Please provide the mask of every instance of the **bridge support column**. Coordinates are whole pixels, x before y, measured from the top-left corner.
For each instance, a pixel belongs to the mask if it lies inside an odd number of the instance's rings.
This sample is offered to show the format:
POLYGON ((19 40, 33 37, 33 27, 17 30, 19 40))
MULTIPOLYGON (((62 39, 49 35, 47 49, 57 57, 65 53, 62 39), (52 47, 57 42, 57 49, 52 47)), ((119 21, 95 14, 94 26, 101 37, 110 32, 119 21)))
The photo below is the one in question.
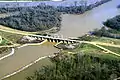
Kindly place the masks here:
POLYGON ((61 42, 58 38, 58 41, 57 39, 58 43, 61 42))
POLYGON ((38 41, 39 38, 40 37, 36 37, 38 41))
POLYGON ((52 42, 50 38, 49 41, 50 42, 52 42))
POLYGON ((70 44, 69 40, 68 43, 69 44, 70 44))
POLYGON ((37 37, 33 37, 36 39, 37 39, 37 37))
POLYGON ((42 40, 44 40, 43 36, 41 39, 42 40))
POLYGON ((43 38, 39 37, 40 40, 43 40, 41 39, 43 38))
POLYGON ((54 42, 55 42, 54 38, 53 41, 54 42))
POLYGON ((63 43, 66 43, 64 42, 66 41, 62 40, 63 43))
POLYGON ((69 43, 65 40, 64 39, 64 43, 68 43, 67 44, 69 43))
POLYGON ((58 40, 57 39, 54 40, 57 44, 58 40))
POLYGON ((51 39, 47 38, 47 41, 50 42, 50 40, 51 39))

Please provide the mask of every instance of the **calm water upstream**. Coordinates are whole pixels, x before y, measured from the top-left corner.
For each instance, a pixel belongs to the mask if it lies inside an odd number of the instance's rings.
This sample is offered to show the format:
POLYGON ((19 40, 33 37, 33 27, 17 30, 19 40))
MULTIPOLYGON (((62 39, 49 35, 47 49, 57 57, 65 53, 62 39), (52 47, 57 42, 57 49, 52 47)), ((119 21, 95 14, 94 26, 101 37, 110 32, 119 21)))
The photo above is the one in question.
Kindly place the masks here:
POLYGON ((91 10, 86 12, 86 13, 79 15, 64 14, 63 17, 62 26, 61 30, 57 33, 60 34, 64 35, 64 37, 77 37, 82 35, 86 33, 91 30, 95 29, 96 28, 100 28, 102 25, 103 27, 102 22, 109 18, 113 17, 119 14, 120 14, 120 9, 119 11, 116 7, 119 3, 120 5, 120 0, 113 0, 109 2, 102 5, 91 10))
MULTIPOLYGON (((120 0, 113 0, 111 1, 93 9, 94 10, 87 11, 86 13, 79 15, 74 15, 66 14, 62 15, 63 17, 61 30, 57 33, 65 36, 63 37, 77 37, 82 35, 86 33, 91 30, 95 29, 96 28, 100 28, 102 25, 103 27, 102 22, 109 18, 113 17, 119 14, 120 14, 120 9, 119 11, 116 7, 119 3, 120 5, 120 0)), ((43 45, 37 46, 29 46, 21 48, 17 50, 16 49, 15 55, 12 56, 4 60, 0 61, 0 77, 1 77, 7 73, 11 73, 10 72, 15 70, 27 64, 41 56, 43 56, 51 54, 57 51, 57 49, 53 47, 50 43, 48 45, 48 43, 43 45)), ((35 64, 29 68, 9 78, 5 79, 6 80, 24 80, 25 77, 29 75, 35 70, 39 67, 45 64, 49 63, 49 60, 47 59, 45 59, 40 61, 36 64, 35 64)))

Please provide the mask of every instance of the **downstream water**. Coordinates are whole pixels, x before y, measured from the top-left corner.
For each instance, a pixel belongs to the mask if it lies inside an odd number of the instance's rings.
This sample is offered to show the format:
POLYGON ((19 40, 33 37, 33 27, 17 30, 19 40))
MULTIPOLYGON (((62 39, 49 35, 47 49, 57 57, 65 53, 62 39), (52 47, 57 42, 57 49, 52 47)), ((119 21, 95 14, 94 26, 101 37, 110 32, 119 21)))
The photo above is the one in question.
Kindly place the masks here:
MULTIPOLYGON (((62 15, 63 17, 61 30, 57 33, 65 36, 63 37, 77 37, 82 35, 86 33, 91 30, 95 29, 96 28, 100 28, 102 25, 103 27, 102 22, 109 18, 113 17, 119 14, 120 14, 120 9, 119 11, 116 7, 119 3, 120 5, 120 0, 113 0, 100 6, 95 8, 92 10, 86 12, 86 13, 79 15, 74 15, 66 14, 62 15)), ((12 56, 4 60, 0 61, 0 77, 10 72, 18 69, 24 65, 25 64, 27 64, 41 56, 43 56, 48 55, 57 51, 57 49, 53 47, 54 46, 49 43, 43 45, 37 46, 29 46, 21 48, 17 50, 16 49, 15 55, 12 56)), ((29 75, 35 70, 39 67, 44 64, 48 64, 49 62, 49 60, 45 59, 38 62, 38 63, 23 71, 19 73, 18 74, 6 79, 7 80, 24 80, 25 77, 29 75)))
MULTIPOLYGON (((12 72, 17 70, 33 61, 39 58, 40 57, 41 57, 53 54, 53 53, 58 51, 58 49, 53 47, 54 44, 55 46, 55 43, 51 43, 47 42, 47 43, 41 45, 33 46, 21 47, 23 48, 17 49, 15 50, 15 54, 13 55, 12 56, 0 61, 0 78, 1 78, 7 74, 5 73, 12 73, 12 72)), ((48 60, 44 59, 39 62, 40 64, 31 68, 33 68, 33 70, 31 69, 27 72, 30 72, 31 70, 34 71, 34 69, 37 69, 35 68, 41 65, 47 64, 49 63, 48 60)), ((16 77, 15 79, 10 79, 13 80, 23 80, 23 79, 25 76, 25 74, 30 74, 28 73, 24 73, 23 75, 24 77, 22 78, 21 76, 20 78, 16 77)), ((10 80, 9 78, 8 80, 10 80)))

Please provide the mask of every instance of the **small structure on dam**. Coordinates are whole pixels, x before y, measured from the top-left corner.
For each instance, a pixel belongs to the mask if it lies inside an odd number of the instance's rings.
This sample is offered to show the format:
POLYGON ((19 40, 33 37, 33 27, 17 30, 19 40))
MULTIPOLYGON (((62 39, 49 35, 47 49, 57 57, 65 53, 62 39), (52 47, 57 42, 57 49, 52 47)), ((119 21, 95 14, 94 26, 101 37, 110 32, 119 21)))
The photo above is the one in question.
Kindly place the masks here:
POLYGON ((44 40, 40 40, 33 37, 28 36, 24 36, 17 42, 20 43, 39 43, 43 41, 44 40))

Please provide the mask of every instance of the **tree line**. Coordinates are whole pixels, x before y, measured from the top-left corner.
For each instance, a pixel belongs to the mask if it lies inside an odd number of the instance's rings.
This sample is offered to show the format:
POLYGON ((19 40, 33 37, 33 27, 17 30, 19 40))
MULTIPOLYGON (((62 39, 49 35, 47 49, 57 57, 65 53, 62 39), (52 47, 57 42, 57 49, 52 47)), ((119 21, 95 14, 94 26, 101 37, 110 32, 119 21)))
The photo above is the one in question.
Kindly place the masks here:
POLYGON ((120 31, 120 15, 118 15, 112 18, 107 20, 108 21, 103 22, 104 25, 110 28, 120 31))
POLYGON ((99 1, 93 4, 87 5, 87 1, 82 1, 80 5, 78 6, 77 7, 77 2, 75 0, 74 5, 68 7, 62 6, 58 6, 57 8, 59 12, 70 14, 81 14, 85 12, 94 8, 94 7, 98 7, 100 5, 109 1, 112 1, 110 0, 103 0, 99 1))
POLYGON ((49 29, 53 27, 57 27, 59 28, 61 24, 61 18, 60 14, 61 15, 54 7, 50 6, 39 6, 41 5, 34 7, 18 8, 17 9, 22 9, 20 10, 19 10, 19 14, 17 15, 10 16, 5 18, 0 18, 0 24, 6 26, 16 29, 27 31, 39 31, 49 29))
MULTIPOLYGON (((6 13, 19 11, 25 8, 21 7, 1 7, 0 9, 0 13, 6 13)), ((26 8, 27 8, 27 7, 26 6, 26 8)))
POLYGON ((57 59, 57 61, 52 60, 53 64, 54 65, 50 65, 42 67, 40 70, 36 71, 35 72, 33 76, 31 76, 27 77, 27 80, 114 80, 116 78, 120 77, 119 72, 120 74, 120 60, 112 59, 108 59, 104 58, 96 57, 89 55, 87 55, 79 53, 80 54, 77 54, 73 56, 63 56, 65 57, 61 59, 57 59))
POLYGON ((91 32, 90 31, 90 35, 94 35, 100 37, 107 37, 111 38, 120 39, 120 32, 116 30, 112 29, 106 29, 106 27, 102 27, 101 29, 96 29, 91 32))
MULTIPOLYGON (((79 7, 77 4, 79 3, 76 1, 74 1, 74 5, 68 6, 70 7, 62 6, 57 6, 57 8, 56 9, 60 12, 70 14, 80 14, 85 12, 86 11, 93 9, 94 7, 98 7, 100 5, 109 1, 112 1, 110 0, 100 0, 102 1, 97 1, 97 2, 93 4, 87 5, 87 1, 81 1, 79 7)), ((19 11, 23 9, 27 8, 29 7, 4 7, 0 8, 0 13, 5 13, 19 11)), ((39 4, 42 6, 46 6, 44 5, 49 6, 44 3, 39 4)))
POLYGON ((108 19, 104 22, 103 23, 104 27, 103 27, 100 29, 96 29, 90 33, 93 35, 99 36, 103 37, 101 36, 113 38, 120 39, 120 15, 118 15, 110 19, 108 19))

